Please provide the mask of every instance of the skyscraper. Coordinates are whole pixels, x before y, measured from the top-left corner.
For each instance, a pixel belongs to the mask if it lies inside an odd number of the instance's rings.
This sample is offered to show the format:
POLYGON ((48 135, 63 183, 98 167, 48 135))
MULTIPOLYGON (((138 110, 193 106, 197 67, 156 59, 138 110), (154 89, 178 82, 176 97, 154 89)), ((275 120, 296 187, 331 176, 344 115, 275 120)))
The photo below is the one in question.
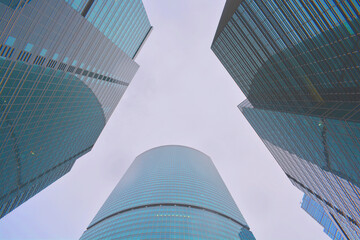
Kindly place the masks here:
POLYGON ((348 235, 348 239, 358 239, 359 235, 359 209, 360 203, 359 192, 359 148, 357 140, 358 136, 353 132, 348 130, 356 129, 357 123, 345 122, 335 119, 331 119, 284 112, 267 110, 253 107, 250 102, 246 100, 238 106, 246 118, 272 154, 292 183, 324 208, 338 225, 338 228, 348 235))
POLYGON ((2 217, 69 171, 77 158, 90 151, 137 70, 139 66, 134 60, 150 31, 151 27, 141 0, 127 1, 101 0, 0 0, 0 160, 0 217, 2 217))
POLYGON ((334 224, 330 217, 329 217, 320 204, 319 204, 313 200, 305 194, 302 201, 301 206, 301 207, 320 224, 324 227, 324 231, 331 239, 336 240, 342 240, 344 239, 337 228, 337 224, 334 224))
POLYGON ((242 112, 292 182, 296 186, 325 210, 345 239, 360 239, 360 120, 360 98, 359 65, 360 61, 359 48, 360 21, 359 17, 360 5, 359 1, 328 1, 292 0, 288 1, 228 0, 226 4, 211 48, 248 99, 238 106, 242 112))
POLYGON ((162 146, 146 151, 137 157, 94 218, 80 239, 230 239, 255 240, 254 237, 211 160, 207 155, 194 149, 182 146, 162 146))

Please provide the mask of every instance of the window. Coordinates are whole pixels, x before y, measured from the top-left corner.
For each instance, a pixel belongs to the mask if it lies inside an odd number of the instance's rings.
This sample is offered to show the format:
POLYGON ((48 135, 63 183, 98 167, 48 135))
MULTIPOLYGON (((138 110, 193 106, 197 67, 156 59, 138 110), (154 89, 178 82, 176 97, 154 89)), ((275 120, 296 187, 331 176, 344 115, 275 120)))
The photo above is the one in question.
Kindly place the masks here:
POLYGON ((28 42, 24 50, 28 52, 30 52, 32 49, 34 45, 29 43, 28 42))
POLYGON ((13 46, 13 45, 15 41, 17 39, 11 36, 9 36, 5 43, 5 44, 9 46, 13 46))
POLYGON ((43 48, 40 53, 40 56, 45 56, 45 55, 47 51, 48 50, 43 48))

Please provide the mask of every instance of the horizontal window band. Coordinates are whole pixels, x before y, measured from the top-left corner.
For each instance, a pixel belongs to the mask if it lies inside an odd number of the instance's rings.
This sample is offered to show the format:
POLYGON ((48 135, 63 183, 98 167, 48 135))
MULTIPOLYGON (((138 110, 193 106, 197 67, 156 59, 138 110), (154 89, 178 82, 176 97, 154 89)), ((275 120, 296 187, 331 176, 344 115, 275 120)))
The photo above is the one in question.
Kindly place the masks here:
POLYGON ((185 204, 177 203, 156 203, 154 204, 142 205, 122 210, 112 214, 106 217, 101 219, 93 224, 89 225, 87 229, 88 230, 98 224, 114 216, 127 212, 134 210, 145 208, 154 207, 170 206, 191 208, 202 210, 216 214, 228 219, 234 222, 244 228, 248 230, 251 230, 248 226, 241 223, 233 218, 230 217, 224 214, 211 209, 206 208, 194 205, 185 204))
MULTIPOLYGON (((81 68, 77 68, 74 66, 65 64, 60 62, 60 63, 57 68, 58 70, 65 71, 75 74, 86 76, 100 80, 109 82, 122 85, 128 87, 129 83, 122 81, 109 77, 92 72, 87 71, 89 70, 84 70, 81 68)), ((12 55, 15 49, 6 45, 0 45, 0 56, 3 57, 7 58, 11 58, 12 55)), ((23 50, 22 49, 16 59, 16 61, 29 62, 30 58, 32 54, 23 50)), ((43 65, 47 59, 48 58, 46 58, 42 56, 35 56, 35 60, 34 58, 33 63, 35 65, 43 66, 43 65)), ((47 63, 46 67, 52 68, 56 69, 55 68, 58 63, 59 62, 52 59, 50 59, 47 63)))

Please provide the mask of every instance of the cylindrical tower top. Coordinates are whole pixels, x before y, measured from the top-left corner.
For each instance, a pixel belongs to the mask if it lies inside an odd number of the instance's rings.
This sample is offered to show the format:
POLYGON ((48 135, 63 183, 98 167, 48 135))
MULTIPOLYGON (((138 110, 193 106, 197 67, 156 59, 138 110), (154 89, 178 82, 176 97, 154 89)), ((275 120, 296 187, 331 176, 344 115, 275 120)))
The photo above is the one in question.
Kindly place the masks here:
POLYGON ((143 237, 147 239, 157 236, 151 234, 159 234, 166 239, 172 239, 172 235, 166 235, 165 232, 182 232, 179 236, 185 239, 189 236, 204 236, 204 240, 213 236, 222 236, 228 239, 239 239, 239 232, 248 229, 247 225, 209 156, 197 150, 188 147, 173 145, 154 148, 143 153, 137 157, 90 224, 82 239, 104 236, 120 236, 125 237, 134 236, 140 231, 143 237), (209 229, 213 223, 218 229, 209 229), (122 232, 129 235, 115 235, 122 232), (131 221, 132 225, 125 225, 131 221), (214 235, 214 231, 221 235, 214 235))

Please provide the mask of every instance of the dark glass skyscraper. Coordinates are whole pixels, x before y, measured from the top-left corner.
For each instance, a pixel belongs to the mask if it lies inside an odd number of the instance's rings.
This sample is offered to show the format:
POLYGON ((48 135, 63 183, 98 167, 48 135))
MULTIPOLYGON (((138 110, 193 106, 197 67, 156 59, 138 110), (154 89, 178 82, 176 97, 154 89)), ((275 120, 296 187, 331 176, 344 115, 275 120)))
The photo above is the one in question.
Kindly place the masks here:
POLYGON ((137 157, 92 221, 80 239, 88 239, 228 239, 255 240, 254 237, 211 160, 208 156, 194 149, 181 146, 162 146, 145 152, 137 157))
POLYGON ((250 102, 246 100, 238 106, 244 115, 292 182, 297 187, 327 210, 340 229, 348 235, 348 239, 359 239, 359 212, 360 200, 359 195, 360 191, 359 184, 359 151, 358 135, 350 130, 358 129, 359 123, 299 114, 268 110, 253 107, 250 102))
POLYGON ((311 0, 270 1, 250 0, 228 0, 226 4, 211 48, 248 99, 238 106, 292 182, 296 186, 324 208, 345 239, 360 239, 360 94, 359 67, 360 59, 359 48, 360 21, 359 17, 360 5, 359 1, 311 0))
POLYGON ((127 1, 101 0, 0 0, 0 158, 0 217, 2 217, 69 171, 77 158, 90 151, 116 106, 139 67, 134 59, 150 31, 151 27, 141 0, 127 1))

